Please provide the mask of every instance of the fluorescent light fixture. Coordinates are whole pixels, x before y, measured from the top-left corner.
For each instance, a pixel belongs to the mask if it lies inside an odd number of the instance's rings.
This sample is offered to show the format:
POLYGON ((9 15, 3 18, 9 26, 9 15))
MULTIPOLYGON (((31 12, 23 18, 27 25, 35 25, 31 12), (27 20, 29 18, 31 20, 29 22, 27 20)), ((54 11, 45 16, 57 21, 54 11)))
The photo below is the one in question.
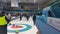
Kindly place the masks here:
POLYGON ((19 0, 20 3, 22 0, 19 0))
POLYGON ((36 1, 37 0, 34 0, 34 4, 36 1))
POLYGON ((11 7, 18 7, 18 0, 11 0, 11 7))

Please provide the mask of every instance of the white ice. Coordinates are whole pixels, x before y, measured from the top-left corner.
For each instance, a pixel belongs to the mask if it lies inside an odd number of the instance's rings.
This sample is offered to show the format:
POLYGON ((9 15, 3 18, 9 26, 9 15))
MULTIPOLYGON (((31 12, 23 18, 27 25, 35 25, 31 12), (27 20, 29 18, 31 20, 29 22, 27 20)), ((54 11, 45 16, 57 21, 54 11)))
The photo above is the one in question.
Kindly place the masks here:
MULTIPOLYGON (((19 34, 38 34, 36 33, 38 30, 36 26, 37 25, 34 25, 32 18, 31 16, 29 19, 29 21, 27 21, 26 17, 23 17, 21 22, 19 18, 10 22, 10 23, 15 24, 28 24, 32 26, 33 27, 29 30, 24 32, 19 32, 19 34)), ((9 33, 9 32, 6 34, 17 34, 15 33, 9 33)))

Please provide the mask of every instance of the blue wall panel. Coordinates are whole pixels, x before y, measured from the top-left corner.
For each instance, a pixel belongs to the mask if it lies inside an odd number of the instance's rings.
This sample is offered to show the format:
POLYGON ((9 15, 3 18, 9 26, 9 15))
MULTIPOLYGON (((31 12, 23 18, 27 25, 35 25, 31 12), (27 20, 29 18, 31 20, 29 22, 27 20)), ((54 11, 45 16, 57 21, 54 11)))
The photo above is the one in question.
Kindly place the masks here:
POLYGON ((60 7, 54 7, 56 8, 52 7, 52 11, 54 12, 56 18, 60 18, 60 7))

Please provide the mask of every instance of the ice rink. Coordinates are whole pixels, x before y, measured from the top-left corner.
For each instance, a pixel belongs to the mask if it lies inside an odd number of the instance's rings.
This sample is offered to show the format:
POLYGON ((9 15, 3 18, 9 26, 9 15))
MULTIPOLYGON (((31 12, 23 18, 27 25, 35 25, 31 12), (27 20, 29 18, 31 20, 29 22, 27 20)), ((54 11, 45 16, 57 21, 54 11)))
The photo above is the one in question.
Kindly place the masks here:
MULTIPOLYGON (((25 18, 24 16, 20 22, 20 18, 14 19, 16 20, 13 20, 9 23, 13 24, 26 24, 32 26, 29 30, 19 32, 19 34, 37 34, 38 29, 37 28, 35 24, 34 26, 34 24, 31 16, 29 19, 29 21, 27 21, 26 16, 25 18)), ((14 30, 18 29, 17 30, 19 30, 19 29, 16 28, 16 29, 13 29, 9 27, 11 26, 7 26, 7 29, 10 30, 14 30)), ((7 34, 16 34, 16 32, 7 32, 7 34)), ((21 27, 20 30, 25 28, 24 27, 27 27, 24 25, 22 25, 23 27, 22 29, 21 27)), ((28 26, 27 28, 29 28, 28 26)))

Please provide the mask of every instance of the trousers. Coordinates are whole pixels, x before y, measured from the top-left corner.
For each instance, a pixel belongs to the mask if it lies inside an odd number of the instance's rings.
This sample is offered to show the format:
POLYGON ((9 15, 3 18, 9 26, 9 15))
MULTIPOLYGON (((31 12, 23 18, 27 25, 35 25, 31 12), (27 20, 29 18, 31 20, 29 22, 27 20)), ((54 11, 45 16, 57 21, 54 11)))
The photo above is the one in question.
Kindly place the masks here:
POLYGON ((0 34, 7 34, 7 25, 1 26, 0 24, 0 34))

